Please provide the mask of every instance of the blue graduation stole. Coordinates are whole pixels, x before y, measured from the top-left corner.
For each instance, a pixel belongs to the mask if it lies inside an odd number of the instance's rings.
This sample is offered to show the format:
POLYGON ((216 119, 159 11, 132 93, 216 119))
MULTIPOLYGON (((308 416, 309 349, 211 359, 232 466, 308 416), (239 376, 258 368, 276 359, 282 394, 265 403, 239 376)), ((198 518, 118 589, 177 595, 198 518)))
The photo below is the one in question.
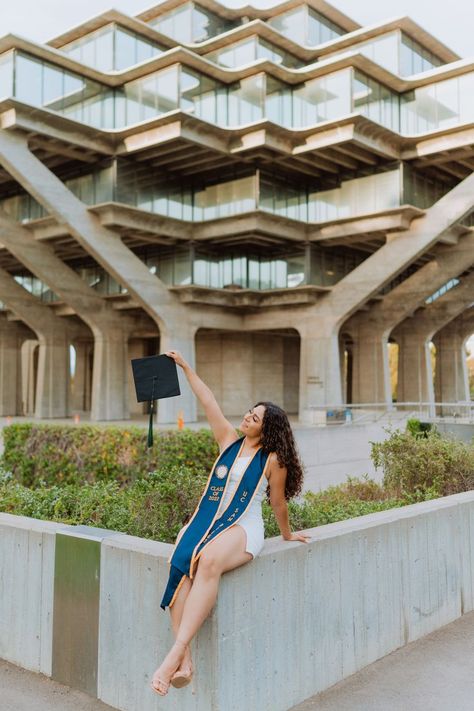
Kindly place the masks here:
POLYGON ((217 512, 230 480, 230 472, 234 463, 242 450, 245 438, 243 436, 231 444, 220 454, 214 463, 203 494, 195 510, 170 559, 170 574, 160 607, 164 610, 168 606, 172 605, 180 587, 186 577, 193 578, 195 565, 206 545, 238 521, 252 500, 265 473, 269 455, 259 448, 252 458, 242 474, 230 503, 221 515, 216 519, 217 512))

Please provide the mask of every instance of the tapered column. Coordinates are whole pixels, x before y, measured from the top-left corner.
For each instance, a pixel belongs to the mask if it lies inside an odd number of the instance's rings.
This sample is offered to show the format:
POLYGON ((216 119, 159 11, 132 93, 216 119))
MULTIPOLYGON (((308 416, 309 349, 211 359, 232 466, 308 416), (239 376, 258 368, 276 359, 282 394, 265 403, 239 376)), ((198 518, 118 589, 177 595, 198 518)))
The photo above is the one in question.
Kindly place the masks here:
POLYGON ((399 347, 398 378, 398 401, 416 403, 434 403, 434 394, 433 373, 431 361, 431 351, 429 341, 424 333, 415 333, 409 325, 397 328, 396 336, 399 347))
POLYGON ((62 333, 55 332, 43 334, 40 339, 39 348, 36 394, 35 417, 40 418, 49 418, 68 417, 71 413, 71 389, 69 339, 64 329, 62 333))
POLYGON ((22 414, 21 373, 21 345, 30 332, 21 322, 8 320, 3 314, 0 320, 0 416, 12 416, 22 414))
POLYGON ((436 347, 436 365, 435 390, 437 402, 453 403, 458 402, 465 402, 470 400, 469 380, 467 366, 466 340, 474 330, 474 316, 470 314, 463 314, 451 322, 437 333, 433 339, 436 347))
POLYGON ((128 359, 128 341, 129 331, 118 324, 96 334, 94 344, 94 364, 93 371, 91 420, 107 420, 126 419, 129 413, 128 400, 128 370, 130 366, 128 359))
POLYGON ((92 361, 94 347, 92 341, 75 341, 74 345, 76 356, 73 389, 73 398, 72 409, 79 412, 90 411, 91 405, 92 361))
POLYGON ((354 339, 355 343, 353 363, 353 403, 385 403, 388 407, 392 404, 390 373, 388 357, 388 340, 385 328, 376 328, 369 324, 362 323, 359 328, 355 330, 354 339))
POLYGON ((392 398, 388 357, 388 338, 393 329, 419 307, 424 305, 426 299, 450 280, 456 277, 471 266, 474 261, 474 232, 460 238, 457 244, 438 248, 435 258, 423 266, 388 293, 381 302, 372 305, 369 311, 357 313, 344 324, 344 328, 352 335, 355 344, 354 367, 355 380, 354 401, 369 403, 391 403, 392 398))
POLYGON ((27 324, 37 336, 39 343, 38 363, 35 402, 35 417, 67 417, 70 413, 70 386, 71 382, 69 364, 69 337, 66 320, 55 315, 51 308, 41 302, 16 282, 12 276, 4 270, 0 268, 0 300, 27 324))

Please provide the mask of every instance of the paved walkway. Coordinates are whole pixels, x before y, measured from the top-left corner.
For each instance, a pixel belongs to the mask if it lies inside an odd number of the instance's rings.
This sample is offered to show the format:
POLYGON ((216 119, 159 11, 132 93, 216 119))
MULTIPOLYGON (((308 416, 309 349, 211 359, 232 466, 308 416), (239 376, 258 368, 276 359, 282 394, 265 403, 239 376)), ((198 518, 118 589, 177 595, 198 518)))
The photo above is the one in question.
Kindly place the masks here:
MULTIPOLYGON (((375 663, 324 693, 314 697, 295 707, 290 711, 408 711, 474 711, 474 612, 430 635, 399 650, 375 663)), ((54 682, 41 675, 25 671, 0 660, 0 709, 7 711, 114 711, 111 707, 94 700, 79 691, 75 691, 54 682)))
POLYGON ((91 698, 87 695, 54 682, 42 675, 26 671, 1 660, 0 661, 0 710, 5 711, 115 711, 111 707, 91 698))
POLYGON ((312 698, 295 707, 290 711, 408 711, 474 711, 474 613, 471 613, 436 632, 389 655, 335 686, 330 690, 312 698))

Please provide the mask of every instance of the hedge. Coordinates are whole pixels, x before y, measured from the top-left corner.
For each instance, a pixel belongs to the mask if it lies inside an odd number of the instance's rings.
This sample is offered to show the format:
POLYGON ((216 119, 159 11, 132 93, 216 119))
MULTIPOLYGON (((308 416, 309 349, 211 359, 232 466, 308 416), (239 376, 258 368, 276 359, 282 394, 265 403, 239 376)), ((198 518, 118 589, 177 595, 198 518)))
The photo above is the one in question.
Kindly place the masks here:
POLYGON ((126 485, 154 470, 183 465, 197 472, 208 471, 218 453, 218 447, 210 430, 159 431, 156 435, 154 445, 150 450, 146 446, 146 432, 138 427, 123 428, 112 426, 103 427, 90 425, 72 426, 25 423, 9 425, 3 429, 4 448, 3 461, 4 469, 13 473, 16 479, 27 487, 37 486, 40 481, 49 484, 72 484, 114 481, 126 485))
MULTIPOLYGON (((173 543, 182 525, 188 521, 199 499, 211 465, 217 455, 217 447, 210 430, 158 432, 153 450, 147 451, 143 429, 133 428, 20 424, 4 428, 5 449, 0 477, 0 511, 72 524, 86 524, 173 543)), ((374 464, 383 469, 383 485, 368 478, 348 479, 346 483, 317 493, 308 492, 299 501, 291 500, 288 505, 291 530, 301 530, 354 517, 474 488, 474 447, 431 431, 421 433, 419 428, 411 424, 408 432, 392 431, 384 442, 371 444, 374 464)), ((262 508, 266 536, 279 535, 279 529, 270 505, 264 500, 262 508)))

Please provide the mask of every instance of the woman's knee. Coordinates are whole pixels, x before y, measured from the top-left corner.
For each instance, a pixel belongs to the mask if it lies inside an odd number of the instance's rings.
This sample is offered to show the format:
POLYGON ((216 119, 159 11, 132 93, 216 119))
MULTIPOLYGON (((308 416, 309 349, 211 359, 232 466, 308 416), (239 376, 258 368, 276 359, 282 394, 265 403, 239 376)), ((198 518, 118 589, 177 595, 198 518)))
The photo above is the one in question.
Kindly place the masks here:
POLYGON ((200 556, 198 562, 198 569, 203 576, 208 577, 217 577, 221 574, 222 570, 222 563, 216 555, 212 551, 208 551, 204 550, 200 556))

